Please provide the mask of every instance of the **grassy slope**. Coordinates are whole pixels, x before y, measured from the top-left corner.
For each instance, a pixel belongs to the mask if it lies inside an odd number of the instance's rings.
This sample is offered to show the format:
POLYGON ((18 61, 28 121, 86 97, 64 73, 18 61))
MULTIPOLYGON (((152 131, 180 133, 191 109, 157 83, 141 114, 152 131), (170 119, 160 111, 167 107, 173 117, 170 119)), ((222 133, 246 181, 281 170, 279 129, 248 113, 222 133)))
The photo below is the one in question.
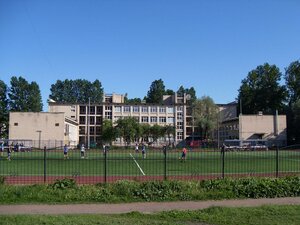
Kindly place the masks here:
POLYGON ((30 216, 26 215, 12 216, 0 216, 0 224, 12 225, 13 224, 32 225, 39 224, 74 225, 105 224, 120 224, 124 225, 141 224, 195 224, 199 224, 232 225, 294 225, 299 224, 300 218, 300 206, 262 206, 264 207, 248 208, 228 208, 214 207, 203 210, 195 211, 176 211, 157 213, 159 214, 146 215, 138 213, 133 213, 118 215, 70 215, 50 216, 40 215, 30 216))

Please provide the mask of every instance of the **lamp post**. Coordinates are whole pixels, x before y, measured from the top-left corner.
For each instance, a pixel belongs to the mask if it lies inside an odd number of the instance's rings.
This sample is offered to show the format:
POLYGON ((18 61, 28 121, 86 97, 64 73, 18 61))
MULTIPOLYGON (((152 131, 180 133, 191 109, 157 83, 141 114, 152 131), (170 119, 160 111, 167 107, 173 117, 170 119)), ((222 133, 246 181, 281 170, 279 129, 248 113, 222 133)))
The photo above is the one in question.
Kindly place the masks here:
POLYGON ((39 150, 41 147, 41 135, 42 131, 40 130, 35 131, 39 133, 39 150))

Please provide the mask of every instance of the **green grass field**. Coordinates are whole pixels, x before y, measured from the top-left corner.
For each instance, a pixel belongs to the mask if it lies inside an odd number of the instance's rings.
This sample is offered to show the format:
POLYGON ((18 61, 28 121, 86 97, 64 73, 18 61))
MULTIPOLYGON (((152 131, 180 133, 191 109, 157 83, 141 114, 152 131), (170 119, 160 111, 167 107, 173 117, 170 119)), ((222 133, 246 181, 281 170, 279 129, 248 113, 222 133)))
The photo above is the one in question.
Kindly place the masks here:
MULTIPOLYGON (((57 151, 49 150, 46 155, 46 171, 48 176, 104 176, 106 164, 106 171, 108 176, 163 176, 166 168, 166 176, 221 176, 222 172, 222 156, 220 152, 210 151, 192 151, 188 152, 186 161, 178 160, 181 155, 180 151, 170 150, 167 154, 166 161, 163 153, 158 150, 149 150, 144 160, 141 153, 136 153, 132 150, 121 150, 108 152, 105 165, 105 158, 101 150, 91 150, 86 152, 86 157, 81 160, 79 150, 70 150, 69 155, 69 159, 64 160, 62 151, 57 151)), ((225 175, 244 174, 252 175, 257 174, 276 174, 276 151, 241 151, 239 152, 225 152, 224 171, 225 175)), ((42 176, 44 173, 44 152, 40 151, 34 151, 30 152, 12 152, 11 162, 7 160, 7 154, 3 152, 0 162, 0 175, 5 176, 42 176)), ((279 152, 278 169, 279 173, 300 173, 300 151, 283 150, 279 152)))

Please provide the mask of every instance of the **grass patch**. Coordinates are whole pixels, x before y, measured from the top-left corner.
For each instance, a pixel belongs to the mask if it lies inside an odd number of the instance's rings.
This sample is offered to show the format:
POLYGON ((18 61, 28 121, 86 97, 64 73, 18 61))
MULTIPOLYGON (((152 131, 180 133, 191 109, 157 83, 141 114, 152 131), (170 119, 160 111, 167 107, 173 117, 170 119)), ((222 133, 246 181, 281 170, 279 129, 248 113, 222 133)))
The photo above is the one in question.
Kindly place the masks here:
POLYGON ((129 202, 162 201, 175 201, 198 200, 221 199, 256 198, 264 198, 285 197, 300 196, 300 177, 268 178, 253 178, 232 179, 220 179, 200 181, 155 181, 141 182, 121 180, 115 183, 91 185, 77 185, 74 180, 70 179, 57 180, 53 184, 47 185, 34 185, 26 186, 0 185, 0 204, 38 203, 48 203, 52 204, 59 203, 91 203, 102 202, 106 203, 129 202))
POLYGON ((203 224, 226 225, 294 225, 299 224, 300 218, 300 206, 261 206, 263 207, 243 208, 236 208, 214 207, 202 210, 192 211, 176 211, 164 212, 156 214, 143 214, 135 212, 126 214, 114 215, 60 215, 56 216, 36 215, 1 216, 0 217, 0 224, 12 225, 16 224, 29 225, 47 224, 66 225, 112 224, 120 224, 124 225, 141 224, 163 224, 167 225, 182 224, 203 224))

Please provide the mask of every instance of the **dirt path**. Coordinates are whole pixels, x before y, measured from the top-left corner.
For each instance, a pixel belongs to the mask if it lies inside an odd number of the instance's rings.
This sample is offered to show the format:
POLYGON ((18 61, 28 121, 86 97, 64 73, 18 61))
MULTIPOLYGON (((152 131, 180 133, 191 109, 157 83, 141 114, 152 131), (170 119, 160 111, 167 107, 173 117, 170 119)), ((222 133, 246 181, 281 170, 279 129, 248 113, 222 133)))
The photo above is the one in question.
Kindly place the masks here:
POLYGON ((136 211, 143 213, 153 213, 162 211, 177 210, 194 210, 207 208, 213 206, 238 207, 258 206, 271 204, 278 205, 300 205, 300 197, 295 197, 291 198, 285 198, 263 199, 254 199, 232 200, 204 201, 171 202, 158 202, 136 203, 112 204, 80 204, 58 205, 42 205, 44 204, 36 205, 0 205, 0 215, 19 214, 115 214, 126 213, 136 211))

